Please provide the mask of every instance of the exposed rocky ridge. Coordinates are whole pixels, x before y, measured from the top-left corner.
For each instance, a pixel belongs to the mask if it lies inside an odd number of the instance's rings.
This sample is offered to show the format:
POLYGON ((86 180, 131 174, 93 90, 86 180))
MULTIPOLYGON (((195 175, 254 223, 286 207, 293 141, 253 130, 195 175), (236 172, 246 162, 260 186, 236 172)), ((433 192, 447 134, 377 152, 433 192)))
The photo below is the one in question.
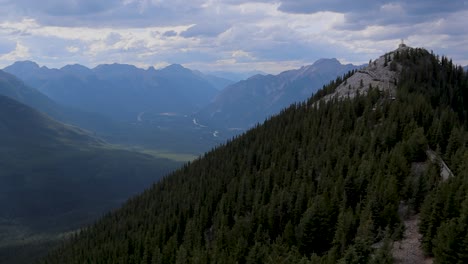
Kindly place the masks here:
POLYGON ((411 49, 405 45, 401 45, 398 49, 381 56, 377 59, 373 61, 370 61, 369 65, 359 70, 337 87, 334 93, 325 96, 323 100, 327 101, 333 98, 341 99, 346 98, 353 98, 358 94, 366 94, 370 86, 377 88, 382 91, 388 91, 391 96, 395 96, 396 85, 398 81, 399 71, 401 71, 401 66, 392 61, 396 52, 411 49))

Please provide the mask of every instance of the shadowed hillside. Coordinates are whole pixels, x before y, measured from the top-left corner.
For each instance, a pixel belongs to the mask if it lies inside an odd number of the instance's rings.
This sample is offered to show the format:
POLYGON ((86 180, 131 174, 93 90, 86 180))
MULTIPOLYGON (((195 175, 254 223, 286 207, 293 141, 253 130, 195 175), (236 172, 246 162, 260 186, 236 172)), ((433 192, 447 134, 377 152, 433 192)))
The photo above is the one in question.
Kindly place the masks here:
MULTIPOLYGON (((34 241, 41 247, 42 236, 48 238, 58 233, 75 229, 91 222, 106 211, 118 206, 129 197, 142 191, 165 174, 176 168, 179 163, 165 159, 113 147, 94 137, 84 130, 60 123, 37 111, 6 96, 0 96, 0 235, 0 262, 11 263, 12 259, 16 259, 15 254, 22 250, 27 257, 29 250, 13 247, 20 242, 21 246, 27 245, 30 238, 36 237, 34 241)), ((42 249, 36 254, 42 254, 46 251, 42 249)))

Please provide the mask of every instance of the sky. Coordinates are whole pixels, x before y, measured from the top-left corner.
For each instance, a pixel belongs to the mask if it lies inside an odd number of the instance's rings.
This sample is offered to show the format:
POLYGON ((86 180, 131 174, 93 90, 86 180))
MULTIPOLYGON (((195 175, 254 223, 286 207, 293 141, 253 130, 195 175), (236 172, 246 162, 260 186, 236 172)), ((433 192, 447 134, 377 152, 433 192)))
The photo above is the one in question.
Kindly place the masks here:
POLYGON ((363 0, 280 0, 276 1, 258 0, 44 0, 0 0, 0 68, 21 60, 31 60, 48 67, 59 68, 65 65, 78 63, 90 67, 107 63, 126 63, 145 68, 151 66, 158 68, 177 63, 189 68, 205 71, 227 71, 238 72, 258 70, 273 73, 310 64, 321 58, 337 58, 343 63, 362 64, 396 48, 402 39, 411 47, 422 47, 452 58, 456 64, 468 65, 468 0, 413 0, 409 1, 363 0))

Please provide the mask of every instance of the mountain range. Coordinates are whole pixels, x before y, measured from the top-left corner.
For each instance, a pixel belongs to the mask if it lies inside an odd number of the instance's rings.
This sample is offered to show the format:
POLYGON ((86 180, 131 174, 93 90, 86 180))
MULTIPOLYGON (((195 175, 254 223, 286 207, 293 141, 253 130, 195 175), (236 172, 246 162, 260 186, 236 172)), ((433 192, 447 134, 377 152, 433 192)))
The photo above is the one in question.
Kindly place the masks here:
POLYGON ((20 78, 28 85, 37 89, 58 103, 90 112, 100 113, 117 120, 136 121, 139 113, 144 112, 189 114, 194 112, 207 103, 215 96, 218 90, 211 84, 217 80, 205 80, 200 74, 196 74, 180 65, 172 65, 160 70, 156 70, 151 67, 146 70, 138 68, 132 65, 120 64, 114 64, 100 65, 92 69, 79 65, 68 65, 60 69, 50 69, 46 67, 39 67, 36 63, 28 61, 14 63, 3 70, 20 78))
POLYGON ((299 69, 286 71, 276 75, 256 75, 247 79, 231 85, 222 90, 218 96, 208 105, 195 115, 203 123, 226 129, 240 129, 245 130, 253 126, 257 123, 262 122, 268 117, 279 112, 282 109, 293 103, 303 101, 309 97, 324 85, 335 79, 337 76, 341 76, 352 70, 360 68, 357 66, 349 64, 344 65, 335 59, 320 59, 313 64, 308 66, 304 66, 299 69))
MULTIPOLYGON (((124 121, 122 117, 117 120, 102 113, 91 112, 72 106, 57 102, 13 75, 0 70, 0 94, 10 97, 50 116, 59 121, 84 128, 111 143, 135 146, 143 146, 154 149, 183 153, 200 153, 219 143, 216 139, 213 139, 212 132, 194 125, 192 120, 189 116, 172 113, 160 113, 143 112, 134 117, 129 121, 124 121)), ((90 75, 89 69, 79 65, 70 65, 63 68, 63 72, 77 72, 83 76, 90 75)), ((16 64, 15 69, 19 69, 18 65, 37 65, 33 63, 25 62, 16 64)), ((41 67, 38 72, 57 72, 57 70, 51 70, 41 67)), ((123 111, 122 116, 127 112, 123 111)))
POLYGON ((193 153, 201 153, 276 113, 290 104, 304 100, 319 88, 337 76, 358 67, 351 65, 342 65, 335 59, 322 59, 312 65, 274 75, 256 75, 248 79, 237 83, 211 74, 206 74, 188 69, 176 64, 157 70, 152 67, 145 70, 127 64, 112 64, 100 65, 92 69, 77 64, 64 66, 60 69, 50 69, 30 61, 16 62, 4 70, 15 75, 23 81, 22 89, 35 90, 45 103, 39 107, 33 103, 35 99, 23 102, 42 111, 63 122, 74 124, 94 132, 112 143, 143 146, 152 148, 193 153))

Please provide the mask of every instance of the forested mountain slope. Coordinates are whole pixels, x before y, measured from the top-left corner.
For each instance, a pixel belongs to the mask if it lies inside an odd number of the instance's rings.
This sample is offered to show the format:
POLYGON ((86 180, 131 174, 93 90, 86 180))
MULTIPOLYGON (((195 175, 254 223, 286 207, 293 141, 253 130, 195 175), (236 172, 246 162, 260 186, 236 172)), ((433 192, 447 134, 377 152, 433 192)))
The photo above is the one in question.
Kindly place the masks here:
POLYGON ((307 102, 290 106, 278 115, 173 173, 142 194, 130 200, 120 209, 107 215, 48 256, 40 263, 392 263, 390 250, 392 241, 401 238, 403 227, 399 212, 403 205, 408 205, 408 210, 421 213, 421 231, 424 237, 423 243, 427 254, 433 255, 438 263, 466 263, 468 244, 468 149, 467 145, 468 109, 468 77, 461 67, 457 67, 445 57, 440 58, 422 49, 408 49, 398 52, 390 60, 397 62, 398 82, 396 86, 396 96, 375 87, 367 87, 367 93, 356 93, 354 99, 320 100, 345 81, 340 77, 307 102), (455 176, 441 182, 438 164, 430 161, 426 155, 428 149, 436 151, 449 165, 455 176), (425 168, 415 172, 416 166, 425 168))

